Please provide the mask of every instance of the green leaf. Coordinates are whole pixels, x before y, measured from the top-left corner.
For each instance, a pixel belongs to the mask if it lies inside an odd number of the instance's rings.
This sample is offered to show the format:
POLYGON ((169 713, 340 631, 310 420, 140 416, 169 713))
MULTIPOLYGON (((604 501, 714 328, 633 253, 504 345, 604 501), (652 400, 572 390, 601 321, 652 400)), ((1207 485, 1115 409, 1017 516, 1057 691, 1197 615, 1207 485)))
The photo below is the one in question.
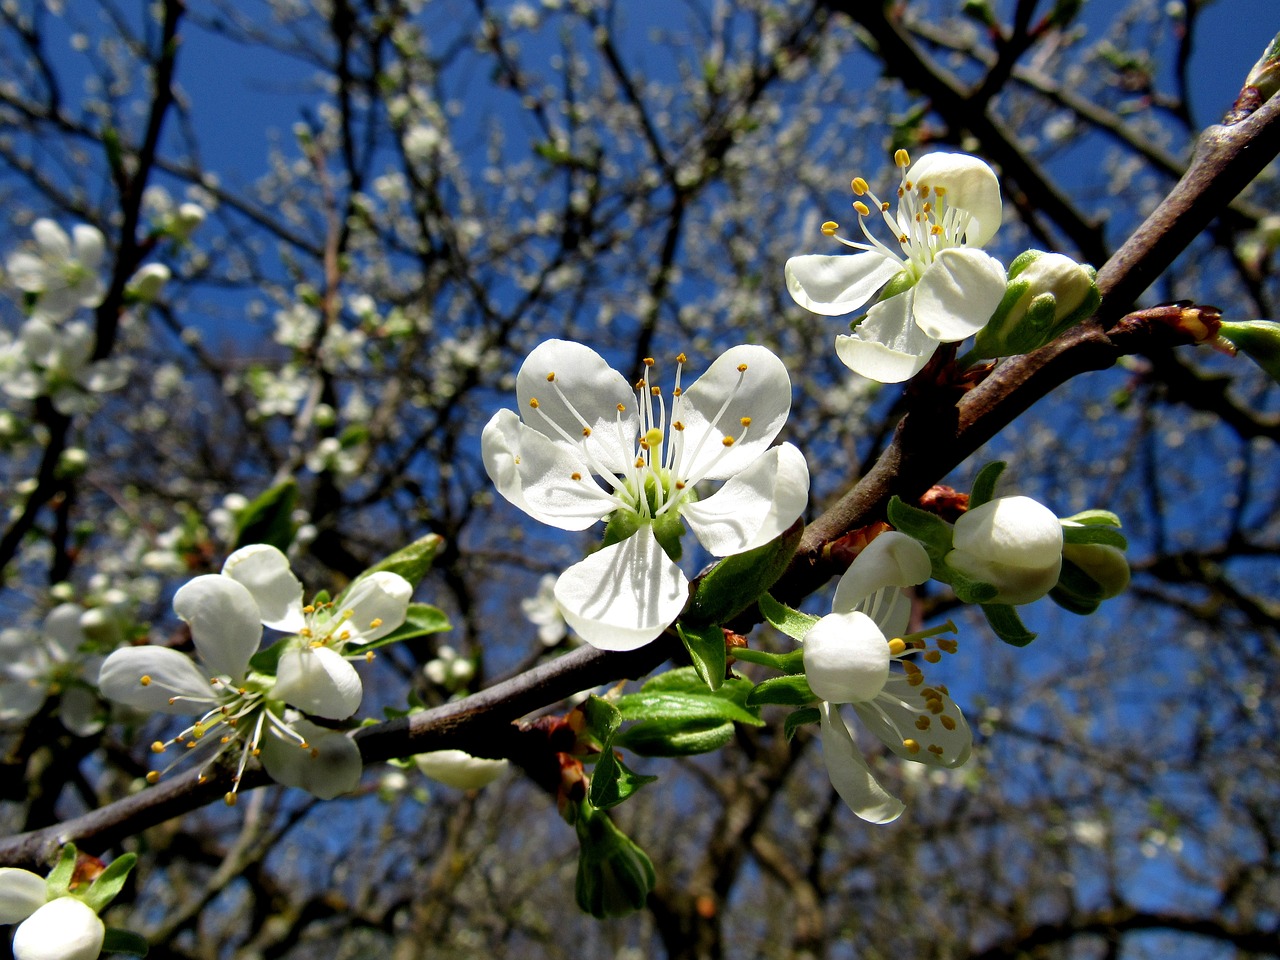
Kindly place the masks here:
POLYGON ((66 895, 73 877, 77 858, 77 849, 73 843, 67 843, 60 851, 58 863, 45 879, 50 899, 66 895))
POLYGON ((768 679, 755 686, 747 702, 752 705, 775 704, 793 706, 809 704, 819 699, 812 691, 803 675, 794 675, 768 679))
POLYGON ((618 708, 612 703, 593 694, 579 706, 587 722, 587 729, 601 745, 602 751, 607 751, 611 742, 621 725, 623 718, 618 708))
POLYGON ((820 722, 821 716, 819 710, 815 707, 802 707, 789 714, 784 721, 784 734, 788 742, 792 739, 800 726, 820 722))
POLYGON ((677 631, 692 661, 694 668, 703 681, 713 691, 719 688, 724 680, 727 668, 727 653, 723 630, 716 625, 697 627, 676 623, 677 631))
POLYGON ((601 754, 596 764, 591 778, 590 801, 596 808, 607 809, 619 805, 643 785, 656 781, 659 777, 651 775, 639 775, 630 770, 613 751, 611 750, 601 754))
POLYGON ((654 757, 671 757, 692 755, 714 751, 724 746, 734 737, 734 724, 730 722, 701 721, 690 724, 686 721, 654 720, 637 723, 622 731, 616 740, 618 746, 627 748, 640 755, 654 757))
POLYGON ((795 640, 802 640, 811 628, 817 623, 820 618, 799 612, 777 601, 770 594, 764 594, 759 599, 759 608, 763 617, 776 629, 795 640))
POLYGON ((355 585, 375 572, 391 572, 403 577, 411 586, 416 588, 426 574, 444 543, 444 539, 437 534, 429 534, 384 558, 359 575, 340 593, 335 605, 340 606, 355 585))
POLYGON ((1025 646, 1035 639, 1036 634, 1029 631, 1022 622, 1015 608, 1011 605, 995 604, 982 604, 981 608, 994 632, 1002 641, 1015 646, 1025 646))
POLYGON ((615 705, 623 720, 636 721, 670 720, 687 723, 712 720, 738 722, 753 726, 763 726, 757 711, 749 710, 745 703, 750 701, 751 684, 747 681, 736 679, 728 682, 716 695, 706 694, 705 687, 700 694, 669 691, 652 692, 646 689, 619 698, 615 705), (739 703, 735 698, 720 695, 736 686, 744 703, 739 703))
POLYGON ((1127 540, 1119 531, 1111 527, 1099 525, 1079 526, 1069 526, 1063 525, 1063 539, 1066 544, 1102 544, 1122 549, 1126 549, 1128 545, 1127 540))
POLYGON ((1006 467, 1006 463, 1002 461, 993 461, 983 467, 975 477, 968 504, 969 509, 973 509, 991 501, 994 497, 995 488, 1000 477, 1006 467))
POLYGON ((133 853, 126 853, 115 859, 92 883, 83 898, 87 905, 97 913, 101 912, 106 906, 110 904, 123 888, 130 872, 136 863, 138 857, 133 853))
POLYGON ((896 495, 891 498, 887 510, 888 519, 895 529, 919 541, 925 548, 934 564, 934 576, 938 578, 938 570, 942 559, 952 548, 954 530, 951 525, 936 515, 907 504, 896 495))
POLYGON ((803 524, 799 520, 779 537, 753 550, 723 558, 700 579, 683 622, 696 625, 725 623, 755 603, 777 580, 787 568, 801 539, 803 524))
POLYGON ((149 946, 145 938, 134 932, 117 928, 108 927, 105 931, 102 949, 102 953, 116 953, 133 955, 139 957, 147 957, 149 946))
POLYGON ((775 654, 748 648, 733 648, 733 656, 736 660, 753 663, 775 669, 785 674, 796 674, 803 673, 803 650, 798 650, 785 654, 775 654))
POLYGON ((296 529, 293 517, 298 497, 298 488, 295 480, 289 479, 265 491, 247 505, 236 518, 236 534, 233 545, 237 548, 250 544, 262 543, 274 546, 285 552, 293 541, 296 529))
POLYGON ((410 603, 407 610, 405 622, 395 630, 381 638, 361 645, 351 645, 347 650, 353 654, 359 654, 395 643, 422 636, 452 630, 451 624, 443 611, 429 604, 421 603, 410 603))
POLYGON ((267 648, 256 653, 250 658, 249 667, 254 671, 274 677, 277 673, 279 660, 283 653, 295 639, 292 635, 280 639, 267 648))

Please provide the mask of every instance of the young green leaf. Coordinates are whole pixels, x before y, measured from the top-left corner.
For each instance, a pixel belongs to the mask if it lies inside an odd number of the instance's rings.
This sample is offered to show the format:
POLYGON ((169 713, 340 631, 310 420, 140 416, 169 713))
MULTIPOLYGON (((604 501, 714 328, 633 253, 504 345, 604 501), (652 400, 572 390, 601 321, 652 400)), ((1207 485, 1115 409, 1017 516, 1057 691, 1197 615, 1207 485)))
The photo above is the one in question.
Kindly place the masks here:
POLYGON ((1004 461, 994 461, 984 466, 975 477, 968 503, 970 509, 976 508, 994 499, 994 491, 1000 476, 1007 466, 1004 461))
POLYGON ((767 679, 756 686, 748 698, 748 703, 752 705, 774 704, 794 706, 809 704, 819 699, 812 691, 803 675, 795 675, 767 679))
POLYGON ((677 631, 689 655, 695 669, 705 684, 713 691, 719 688, 724 680, 727 668, 727 653, 723 630, 716 625, 697 627, 677 623, 677 631))
POLYGON ((817 707, 802 707, 789 714, 784 721, 784 735, 789 742, 802 725, 820 723, 821 715, 817 707))
POLYGON ((981 608, 994 632, 1002 641, 1015 646, 1025 646, 1035 639, 1036 634, 1028 630, 1022 622, 1014 606, 999 604, 982 604, 981 608))
POLYGON ((793 639, 802 640, 809 630, 818 622, 819 618, 795 610, 777 601, 770 594, 763 594, 758 601, 761 613, 774 628, 793 639))

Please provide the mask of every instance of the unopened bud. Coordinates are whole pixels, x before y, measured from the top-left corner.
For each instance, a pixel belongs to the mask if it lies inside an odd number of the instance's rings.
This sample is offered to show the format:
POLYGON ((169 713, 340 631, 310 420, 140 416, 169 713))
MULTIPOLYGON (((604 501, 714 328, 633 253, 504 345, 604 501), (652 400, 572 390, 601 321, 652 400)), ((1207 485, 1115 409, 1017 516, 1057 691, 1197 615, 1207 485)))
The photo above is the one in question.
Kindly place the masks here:
POLYGON ((1101 299, 1095 283, 1096 272, 1092 266, 1078 263, 1065 255, 1031 250, 1020 255, 1010 266, 1008 285, 1004 297, 989 322, 977 335, 975 347, 980 357, 997 357, 1028 353, 1048 343, 1095 311, 1101 299))
POLYGON ((576 898, 580 908, 598 918, 623 916, 643 908, 656 882, 654 869, 648 856, 617 827, 604 812, 597 810, 584 801, 575 823, 580 845, 580 853, 575 888, 576 898))
POLYGON ((126 291, 129 298, 135 302, 152 304, 159 295, 164 286, 170 279, 171 273, 168 267, 159 263, 149 263, 140 268, 131 279, 126 291))
POLYGON ((173 216, 169 229, 169 234, 179 241, 185 241, 204 221, 206 217, 206 212, 203 207, 193 202, 187 202, 180 205, 173 216))
POLYGON ((1218 325, 1218 333, 1221 339, 1226 341, 1234 348, 1245 353, 1265 371, 1275 382, 1280 382, 1280 322, 1265 320, 1252 320, 1239 322, 1225 322, 1218 325))

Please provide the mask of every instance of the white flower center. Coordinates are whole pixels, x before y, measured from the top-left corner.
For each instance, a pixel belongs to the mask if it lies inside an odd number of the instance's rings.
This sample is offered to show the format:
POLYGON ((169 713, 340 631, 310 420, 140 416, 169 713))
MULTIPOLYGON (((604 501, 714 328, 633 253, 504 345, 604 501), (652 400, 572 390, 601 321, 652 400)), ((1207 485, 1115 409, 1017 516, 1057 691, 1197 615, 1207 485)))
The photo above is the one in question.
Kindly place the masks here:
MULTIPOLYGON (((582 427, 581 436, 571 436, 541 411, 537 398, 530 399, 530 408, 563 439, 575 445, 592 473, 602 478, 610 489, 598 492, 615 509, 629 512, 643 524, 669 513, 679 514, 680 505, 693 496, 693 487, 712 471, 721 458, 747 435, 753 418, 744 415, 729 425, 721 425, 731 404, 743 387, 749 365, 739 364, 737 382, 711 418, 707 429, 690 446, 684 419, 687 402, 681 384, 682 368, 688 357, 682 353, 677 356, 675 380, 669 411, 660 387, 651 384, 650 372, 656 361, 645 357, 643 378, 634 385, 637 398, 638 419, 627 417, 625 404, 618 404, 614 424, 621 449, 632 449, 633 457, 620 473, 603 465, 599 443, 593 441, 593 429, 562 389, 560 378, 554 371, 546 374, 547 383, 582 427), (707 444, 719 444, 713 456, 702 456, 707 444)), ((576 482, 584 479, 577 471, 569 478, 576 482)))
POLYGON ((878 198, 861 176, 851 180, 851 188, 858 197, 867 196, 901 249, 899 253, 872 235, 865 220, 873 215, 873 208, 861 200, 856 200, 852 205, 859 216, 859 226, 867 243, 852 241, 838 235, 839 224, 829 220, 821 226, 823 234, 857 250, 874 252, 901 265, 917 280, 943 249, 965 246, 965 235, 972 219, 970 212, 949 203, 945 186, 911 182, 908 178, 910 159, 906 151, 899 148, 895 155, 895 162, 902 171, 900 185, 897 191, 898 205, 894 215, 890 215, 891 203, 878 198))

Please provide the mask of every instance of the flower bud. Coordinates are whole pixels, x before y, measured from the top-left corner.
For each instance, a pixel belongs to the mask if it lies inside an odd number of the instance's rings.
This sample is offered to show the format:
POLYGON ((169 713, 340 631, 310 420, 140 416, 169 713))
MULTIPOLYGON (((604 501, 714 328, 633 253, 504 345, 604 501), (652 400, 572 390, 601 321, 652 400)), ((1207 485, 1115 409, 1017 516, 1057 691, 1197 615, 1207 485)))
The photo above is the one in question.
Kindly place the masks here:
POLYGON ((1093 267, 1081 264, 1062 254, 1030 250, 1016 258, 1009 270, 1009 281, 1004 297, 989 322, 977 335, 974 348, 980 357, 997 357, 1027 353, 1049 342, 1096 310, 1100 297, 1095 281, 1096 273, 1093 267))
POLYGON ((1045 596, 1058 582, 1062 562, 1063 540, 1061 522, 1047 507, 1024 495, 997 498, 968 511, 956 520, 952 549, 944 558, 945 565, 966 580, 995 586, 996 594, 983 602, 1014 605, 1028 603, 1045 596))
POLYGON ((1240 322, 1222 322, 1217 330, 1218 334, 1235 348, 1245 353, 1259 365, 1275 382, 1280 382, 1280 322, 1265 320, 1252 320, 1240 322))
POLYGON ((1067 610, 1083 615, 1091 614, 1103 600, 1117 596, 1125 590, 1130 580, 1130 568, 1124 552, 1118 548, 1104 544, 1065 544, 1063 548, 1063 564, 1058 582, 1050 593, 1052 599, 1067 610))
POLYGON ((20 924, 14 936, 12 947, 15 960, 96 960, 100 953, 105 935, 105 926, 95 912, 81 900, 67 895, 52 900, 39 908, 20 924))
POLYGON ((486 786, 503 773, 509 764, 506 759, 490 759, 475 757, 461 750, 445 749, 418 754, 413 758, 419 770, 430 779, 461 790, 474 790, 486 786))
POLYGON ((149 263, 140 268, 130 280, 126 291, 129 298, 136 302, 149 304, 155 301, 163 287, 170 279, 171 273, 168 267, 159 263, 149 263))
POLYGON ((168 232, 177 240, 184 241, 205 221, 206 213, 203 207, 193 202, 187 202, 180 205, 174 215, 168 232))
POLYGON ((598 918, 622 916, 643 908, 656 882, 656 876, 650 859, 639 847, 620 831, 605 813, 594 808, 584 801, 575 823, 580 845, 580 853, 575 888, 577 902, 580 908, 598 918))

